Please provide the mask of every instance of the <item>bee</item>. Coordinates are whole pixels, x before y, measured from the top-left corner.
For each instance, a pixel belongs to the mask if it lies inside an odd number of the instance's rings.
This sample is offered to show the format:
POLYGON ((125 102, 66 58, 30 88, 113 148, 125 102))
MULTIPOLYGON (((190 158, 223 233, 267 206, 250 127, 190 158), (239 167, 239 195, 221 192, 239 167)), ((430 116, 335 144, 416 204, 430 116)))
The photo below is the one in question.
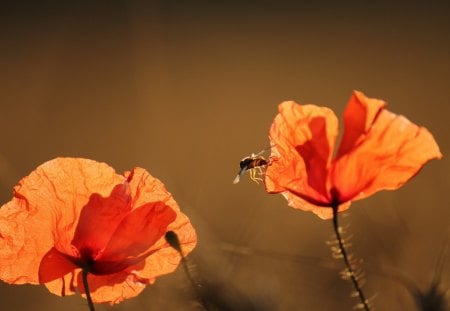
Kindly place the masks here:
POLYGON ((266 150, 264 150, 256 154, 252 153, 251 155, 246 157, 241 160, 239 165, 240 169, 238 173, 233 182, 233 184, 237 184, 240 180, 241 176, 247 171, 249 171, 250 179, 257 183, 263 180, 257 176, 257 173, 262 174, 262 168, 269 163, 261 154, 266 150))

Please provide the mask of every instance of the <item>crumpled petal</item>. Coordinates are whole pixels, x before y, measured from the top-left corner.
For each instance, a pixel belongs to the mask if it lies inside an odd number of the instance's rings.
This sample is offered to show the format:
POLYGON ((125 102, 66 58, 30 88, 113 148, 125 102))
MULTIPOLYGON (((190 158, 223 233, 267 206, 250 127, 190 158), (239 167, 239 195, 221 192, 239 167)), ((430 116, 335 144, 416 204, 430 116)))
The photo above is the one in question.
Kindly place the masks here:
POLYGON ((109 274, 115 272, 114 270, 121 270, 114 267, 114 262, 119 262, 123 265, 130 266, 140 261, 145 257, 152 253, 153 251, 148 252, 155 242, 164 236, 167 230, 167 226, 175 220, 176 214, 170 207, 161 202, 156 202, 147 204, 134 210, 120 223, 100 257, 95 264, 97 274, 109 274))
POLYGON ((197 239, 194 229, 163 184, 143 169, 137 168, 123 176, 115 174, 114 170, 106 164, 84 159, 57 158, 40 166, 15 187, 14 198, 0 209, 0 278, 6 282, 18 284, 27 283, 44 283, 51 292, 61 296, 70 295, 79 290, 84 292, 80 276, 79 260, 82 255, 77 248, 94 248, 99 251, 95 260, 100 258, 105 262, 117 260, 113 265, 120 266, 123 270, 116 272, 110 267, 112 274, 98 275, 90 273, 88 277, 92 297, 95 302, 105 302, 116 303, 135 296, 141 292, 144 285, 154 282, 156 277, 174 271, 180 260, 180 255, 165 242, 164 235, 167 230, 174 230, 178 235, 185 254, 189 253, 194 247, 197 239), (105 218, 100 220, 90 218, 105 218))
POLYGON ((87 159, 57 158, 41 165, 28 176, 22 179, 14 189, 14 198, 0 208, 0 257, 2 261, 0 268, 0 278, 6 282, 17 284, 30 283, 35 284, 39 282, 38 274, 40 262, 44 255, 55 245, 61 250, 66 250, 70 253, 70 244, 77 224, 78 216, 82 208, 88 202, 90 194, 95 192, 105 196, 109 194, 113 186, 123 181, 123 177, 115 174, 113 169, 106 164, 87 159))
MULTIPOLYGON (((81 269, 77 269, 69 273, 58 279, 49 282, 44 284, 50 292, 56 295, 61 296, 69 296, 75 294, 77 290, 78 286, 78 277, 81 276, 81 269)), ((82 284, 81 280, 79 284, 82 284)))
POLYGON ((96 193, 94 193, 90 196, 89 201, 83 208, 80 213, 77 227, 71 244, 82 253, 85 250, 90 252, 93 259, 97 257, 105 248, 111 240, 114 233, 118 229, 124 218, 126 218, 131 210, 131 197, 128 182, 124 182, 115 186, 109 196, 103 197, 96 193))
MULTIPOLYGON (((287 191, 281 193, 286 199, 288 203, 288 206, 305 211, 310 211, 312 212, 322 219, 331 219, 333 216, 333 211, 331 207, 327 206, 318 206, 307 201, 303 199, 295 194, 287 191)), ((351 202, 347 202, 343 204, 340 204, 338 208, 338 212, 342 212, 346 210, 351 206, 351 202)))
POLYGON ((38 284, 39 280, 38 273, 38 269, 41 259, 53 245, 53 236, 51 232, 42 229, 50 224, 50 210, 35 210, 34 202, 30 202, 23 198, 19 198, 15 197, 9 202, 2 206, 0 210, 0 256, 1 260, 0 271, 0 279, 8 283, 15 284, 23 284, 25 283, 38 284), (29 212, 29 208, 33 210, 32 214, 29 212))
POLYGON ((290 101, 279 104, 279 113, 275 118, 270 130, 270 136, 272 151, 270 162, 266 170, 265 178, 266 190, 271 193, 279 193, 287 190, 310 202, 320 205, 325 204, 329 201, 329 194, 327 190, 327 172, 330 164, 338 129, 337 117, 330 109, 313 105, 300 105, 290 101))
POLYGON ((423 127, 417 126, 401 115, 396 115, 384 109, 384 102, 367 98, 361 93, 355 92, 348 105, 345 112, 345 132, 342 143, 332 168, 331 177, 331 182, 339 192, 339 202, 362 199, 382 189, 397 189, 415 175, 430 159, 437 159, 442 157, 438 146, 430 132, 423 127))
POLYGON ((272 124, 270 131, 271 148, 272 154, 266 169, 265 179, 266 191, 270 193, 282 193, 292 207, 316 213, 320 217, 325 219, 332 218, 332 207, 338 205, 338 212, 347 209, 352 201, 366 197, 382 189, 396 189, 413 177, 430 159, 438 159, 442 157, 437 144, 428 130, 412 123, 404 117, 393 114, 385 109, 386 103, 381 100, 369 98, 355 90, 344 113, 344 134, 335 158, 329 163, 337 133, 337 120, 331 110, 313 105, 298 105, 293 102, 284 102, 279 107, 279 113, 272 124))
POLYGON ((63 277, 67 274, 79 268, 67 255, 60 252, 53 246, 44 256, 41 261, 39 268, 39 284, 47 283, 63 277))
MULTIPOLYGON (((105 275, 88 275, 89 288, 94 302, 108 302, 112 304, 118 303, 126 299, 137 296, 143 289, 144 285, 153 283, 157 277, 172 272, 177 268, 181 258, 177 251, 170 247, 163 236, 145 252, 151 253, 148 257, 144 258, 141 262, 129 267, 125 270, 113 274, 105 275)), ((130 186, 133 208, 147 204, 147 202, 160 202, 170 207, 170 209, 176 213, 176 219, 168 225, 167 231, 174 231, 178 236, 184 255, 187 255, 195 247, 197 240, 196 234, 187 216, 182 213, 172 196, 166 189, 161 181, 151 175, 145 170, 141 168, 135 168, 133 171, 133 177, 129 184, 130 186)), ((80 287, 80 292, 85 293, 82 287, 81 276, 77 276, 78 280, 74 282, 71 273, 64 277, 65 282, 58 282, 56 281, 46 284, 50 291, 56 294, 60 294, 64 289, 66 294, 74 294, 68 290, 70 281, 80 287)), ((125 178, 129 177, 130 172, 125 172, 125 178)))
MULTIPOLYGON (((190 253, 197 243, 197 236, 187 216, 181 212, 180 208, 177 203, 161 181, 151 175, 145 170, 141 168, 134 168, 134 176, 130 183, 131 193, 133 200, 133 206, 141 206, 146 203, 159 201, 170 207, 176 214, 176 219, 167 227, 167 231, 174 231, 177 235, 184 254, 185 256, 190 253)), ((151 258, 155 259, 155 265, 159 266, 162 264, 157 261, 165 261, 161 259, 168 254, 174 254, 175 257, 179 258, 178 252, 168 245, 164 237, 162 237, 149 249, 152 250, 168 249, 168 253, 160 256, 158 251, 148 258, 147 261, 151 258)), ((176 264, 167 269, 163 269, 164 274, 172 272, 178 265, 179 259, 176 264)), ((154 276, 146 274, 145 278, 153 278, 154 276)), ((128 177, 129 172, 125 172, 125 177, 128 177)))
MULTIPOLYGON (((124 270, 116 273, 105 275, 100 275, 88 274, 88 284, 92 299, 94 303, 103 303, 107 302, 112 305, 122 302, 123 300, 132 298, 140 294, 144 289, 146 284, 154 284, 155 278, 151 279, 140 278, 137 274, 136 269, 141 269, 145 264, 145 260, 139 264, 131 266, 124 270)), ((52 293, 61 296, 72 295, 79 291, 83 297, 86 297, 81 274, 81 269, 78 269, 73 272, 66 274, 64 277, 45 284, 48 290, 52 293)))
MULTIPOLYGON (((88 284, 92 299, 94 303, 100 303, 109 302, 111 305, 119 303, 126 299, 129 299, 137 296, 143 291, 146 285, 154 283, 155 279, 150 280, 138 278, 132 269, 127 269, 127 270, 112 274, 104 275, 98 275, 88 274, 88 284)), ((85 298, 85 293, 80 272, 77 283, 81 293, 85 298)))

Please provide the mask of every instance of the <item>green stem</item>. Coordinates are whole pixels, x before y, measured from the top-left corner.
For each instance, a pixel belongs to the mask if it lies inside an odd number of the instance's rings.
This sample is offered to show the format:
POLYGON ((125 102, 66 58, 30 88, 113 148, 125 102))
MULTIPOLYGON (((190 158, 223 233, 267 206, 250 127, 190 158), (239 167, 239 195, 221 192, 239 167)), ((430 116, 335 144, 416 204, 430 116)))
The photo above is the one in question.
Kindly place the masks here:
POLYGON ((361 302, 361 304, 366 311, 370 311, 370 309, 366 298, 358 281, 349 259, 347 252, 345 248, 341 234, 339 230, 338 219, 338 206, 333 206, 333 226, 337 241, 339 245, 340 251, 343 257, 349 276, 361 302))
POLYGON ((88 284, 88 280, 87 278, 88 272, 86 269, 82 269, 82 279, 85 293, 89 308, 90 311, 95 311, 94 305, 91 297, 88 284))

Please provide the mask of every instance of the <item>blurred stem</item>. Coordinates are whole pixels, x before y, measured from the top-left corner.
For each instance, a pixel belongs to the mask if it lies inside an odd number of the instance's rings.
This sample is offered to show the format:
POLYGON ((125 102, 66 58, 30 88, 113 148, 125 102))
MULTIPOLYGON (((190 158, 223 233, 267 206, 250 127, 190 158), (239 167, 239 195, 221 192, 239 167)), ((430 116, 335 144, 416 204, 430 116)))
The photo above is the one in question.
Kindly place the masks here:
POLYGON ((89 289, 87 275, 88 275, 88 271, 86 269, 82 269, 82 278, 84 289, 86 296, 86 297, 90 311, 95 311, 94 304, 93 304, 89 289))
POLYGON ((181 262, 184 269, 186 275, 189 281, 194 289, 196 295, 203 307, 206 311, 209 311, 208 305, 204 299, 203 295, 200 290, 198 285, 195 281, 190 272, 189 269, 187 262, 184 256, 180 253, 180 254, 182 257, 181 262))
POLYGON ((172 231, 168 231, 165 236, 165 238, 169 245, 177 251, 181 257, 181 263, 187 277, 193 288, 198 300, 206 311, 209 311, 208 305, 204 298, 204 296, 201 291, 198 285, 191 273, 190 273, 187 261, 182 251, 180 242, 176 233, 172 231))
POLYGON ((338 241, 340 251, 343 257, 345 265, 355 290, 358 294, 358 296, 361 302, 361 305, 365 311, 370 311, 368 303, 362 290, 361 286, 358 281, 349 259, 348 255, 343 242, 339 228, 338 221, 338 205, 333 205, 332 210, 333 208, 333 226, 337 241, 338 241))

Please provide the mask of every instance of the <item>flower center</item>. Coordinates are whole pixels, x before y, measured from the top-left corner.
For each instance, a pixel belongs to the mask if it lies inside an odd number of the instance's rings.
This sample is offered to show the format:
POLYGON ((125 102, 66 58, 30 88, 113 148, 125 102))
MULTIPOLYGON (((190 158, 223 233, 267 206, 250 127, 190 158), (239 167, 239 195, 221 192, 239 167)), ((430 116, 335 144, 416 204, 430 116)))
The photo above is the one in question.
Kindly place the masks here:
POLYGON ((92 249, 88 247, 84 247, 79 250, 80 257, 79 258, 76 262, 77 265, 84 270, 91 273, 95 274, 95 260, 98 256, 99 252, 92 249))
POLYGON ((340 194, 337 188, 333 187, 330 189, 331 201, 330 199, 330 204, 332 208, 337 208, 342 202, 340 202, 340 194))

